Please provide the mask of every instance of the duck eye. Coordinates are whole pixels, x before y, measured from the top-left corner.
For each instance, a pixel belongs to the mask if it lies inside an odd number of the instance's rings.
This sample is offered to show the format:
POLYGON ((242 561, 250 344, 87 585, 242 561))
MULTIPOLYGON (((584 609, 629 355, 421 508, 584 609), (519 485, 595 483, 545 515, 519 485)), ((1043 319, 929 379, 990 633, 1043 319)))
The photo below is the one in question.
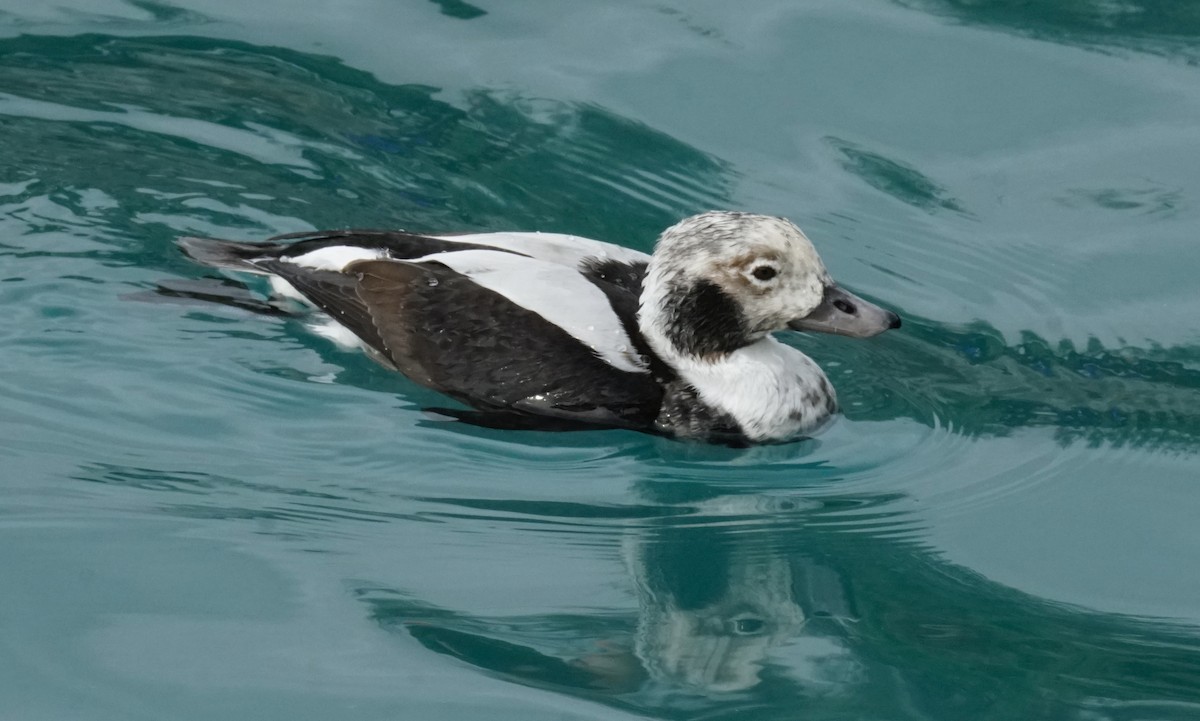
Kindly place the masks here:
POLYGON ((752 272, 752 275, 757 279, 761 281, 769 281, 777 275, 777 271, 773 266, 766 265, 756 267, 752 272))

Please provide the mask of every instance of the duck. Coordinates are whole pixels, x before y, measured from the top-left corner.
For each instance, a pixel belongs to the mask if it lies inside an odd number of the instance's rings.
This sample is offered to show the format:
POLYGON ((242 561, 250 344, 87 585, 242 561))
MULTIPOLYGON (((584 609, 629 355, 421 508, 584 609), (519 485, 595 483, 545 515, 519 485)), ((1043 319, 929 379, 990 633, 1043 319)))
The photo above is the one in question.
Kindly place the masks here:
POLYGON ((864 339, 901 326, 901 317, 835 284, 808 236, 786 218, 735 211, 710 211, 684 218, 661 233, 650 255, 620 245, 572 235, 540 232, 418 233, 394 230, 331 230, 287 234, 252 243, 199 237, 180 237, 178 245, 195 262, 218 269, 268 276, 272 292, 318 310, 315 330, 341 344, 360 347, 381 364, 464 405, 467 409, 437 409, 452 418, 497 428, 626 428, 679 439, 738 445, 785 442, 816 435, 838 414, 837 396, 826 374, 812 358, 773 335, 781 331, 822 332, 864 339))

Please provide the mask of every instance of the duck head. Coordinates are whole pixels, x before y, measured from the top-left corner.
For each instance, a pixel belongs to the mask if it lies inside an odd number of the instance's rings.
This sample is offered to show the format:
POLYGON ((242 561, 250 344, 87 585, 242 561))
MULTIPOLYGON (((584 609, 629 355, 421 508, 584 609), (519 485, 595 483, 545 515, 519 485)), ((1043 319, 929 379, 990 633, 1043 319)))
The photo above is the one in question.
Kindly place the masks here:
POLYGON ((829 275, 809 238, 794 224, 783 218, 744 213, 712 211, 687 218, 662 232, 647 270, 639 317, 644 331, 668 341, 680 354, 715 359, 757 341, 772 332, 786 329, 832 333, 861 338, 870 337, 901 325, 900 317, 839 287, 829 275))

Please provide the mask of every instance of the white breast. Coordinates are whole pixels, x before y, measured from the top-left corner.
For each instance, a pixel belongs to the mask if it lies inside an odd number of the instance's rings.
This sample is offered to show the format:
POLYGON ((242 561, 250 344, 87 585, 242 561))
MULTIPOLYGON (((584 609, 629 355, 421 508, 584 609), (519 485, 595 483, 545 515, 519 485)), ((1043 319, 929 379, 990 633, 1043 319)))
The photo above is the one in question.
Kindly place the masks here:
POLYGON ((696 390, 704 403, 727 413, 735 419, 747 437, 756 441, 781 441, 812 434, 820 430, 831 416, 826 400, 834 401, 832 388, 818 365, 801 352, 769 336, 736 351, 717 362, 677 355, 669 361, 696 390))

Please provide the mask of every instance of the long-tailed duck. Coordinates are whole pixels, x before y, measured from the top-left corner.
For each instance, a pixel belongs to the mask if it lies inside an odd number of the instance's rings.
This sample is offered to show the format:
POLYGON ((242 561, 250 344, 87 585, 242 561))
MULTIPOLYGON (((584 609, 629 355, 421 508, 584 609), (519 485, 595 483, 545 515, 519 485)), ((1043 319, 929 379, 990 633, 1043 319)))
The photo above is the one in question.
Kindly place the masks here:
POLYGON ((779 442, 814 434, 837 412, 835 394, 823 371, 807 356, 770 335, 784 329, 869 337, 900 325, 899 317, 835 285, 807 236, 787 219, 736 212, 708 212, 682 220, 662 233, 652 255, 595 240, 560 234, 507 232, 449 235, 367 230, 322 231, 279 236, 259 245, 191 237, 178 241, 189 257, 208 266, 268 275, 276 293, 306 301, 328 314, 324 334, 361 344, 378 361, 475 409, 455 416, 490 425, 521 427, 605 426, 631 428, 673 436, 723 442, 779 442))

